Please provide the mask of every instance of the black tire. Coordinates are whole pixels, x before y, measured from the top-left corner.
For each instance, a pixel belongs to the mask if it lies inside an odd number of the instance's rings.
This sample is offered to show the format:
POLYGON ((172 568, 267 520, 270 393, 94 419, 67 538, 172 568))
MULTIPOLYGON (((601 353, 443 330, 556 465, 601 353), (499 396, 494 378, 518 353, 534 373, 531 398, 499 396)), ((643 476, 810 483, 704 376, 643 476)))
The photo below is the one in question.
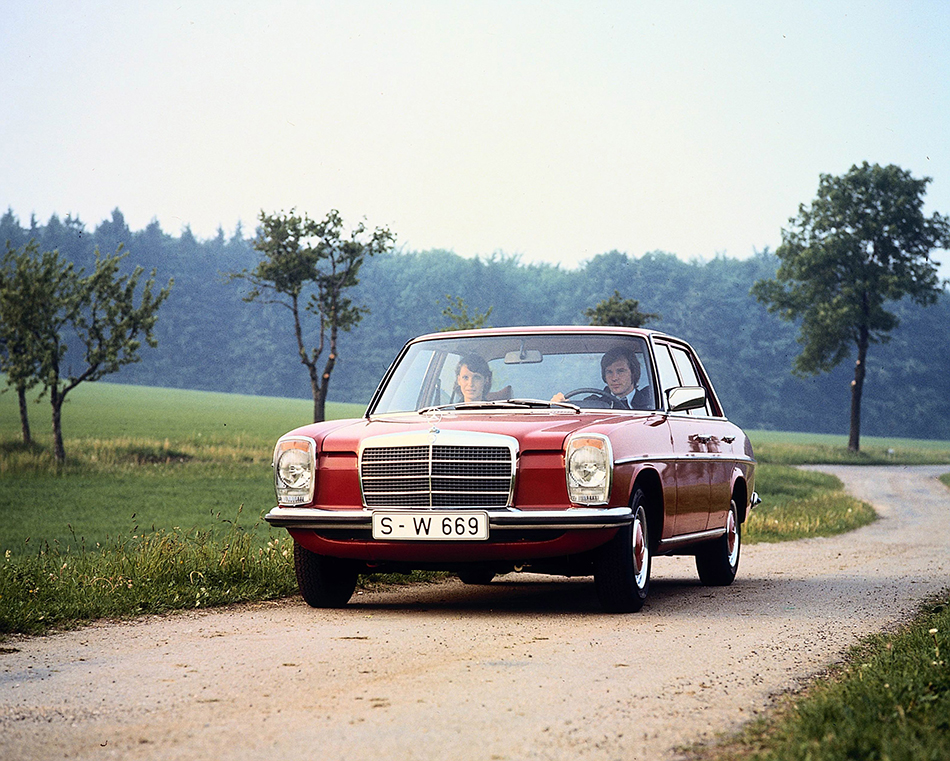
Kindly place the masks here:
POLYGON ((634 515, 631 523, 621 528, 613 539, 596 553, 594 564, 595 585, 600 602, 605 611, 613 613, 637 612, 642 608, 648 595, 652 557, 645 505, 646 498, 642 490, 636 489, 632 503, 634 515))
POLYGON ((730 509, 727 516, 726 533, 721 537, 700 548, 696 555, 696 565, 701 583, 707 586, 728 586, 734 581, 738 568, 741 549, 741 525, 738 519, 738 511, 734 498, 730 503, 730 509))
POLYGON ((348 561, 319 555, 308 550, 295 542, 294 547, 294 566, 299 589, 303 598, 313 608, 333 608, 345 606, 355 590, 358 574, 355 564, 348 561))
POLYGON ((491 583, 495 576, 495 572, 489 569, 479 568, 460 570, 457 573, 458 578, 466 585, 487 585, 491 583))

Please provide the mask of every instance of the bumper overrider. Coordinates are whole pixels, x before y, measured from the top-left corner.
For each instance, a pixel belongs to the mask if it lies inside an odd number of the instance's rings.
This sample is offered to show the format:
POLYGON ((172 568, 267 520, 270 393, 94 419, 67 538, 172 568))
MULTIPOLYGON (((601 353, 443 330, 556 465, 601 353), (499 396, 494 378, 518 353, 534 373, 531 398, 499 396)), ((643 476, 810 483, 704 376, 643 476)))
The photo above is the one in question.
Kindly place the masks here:
MULTIPOLYGON (((478 510, 487 513, 490 532, 513 530, 591 530, 617 528, 630 523, 634 517, 630 507, 597 508, 579 507, 562 510, 521 510, 514 508, 478 510)), ((290 529, 326 530, 339 529, 372 529, 373 509, 345 510, 325 510, 318 508, 277 506, 265 515, 265 519, 270 525, 290 529)), ((440 511, 432 509, 431 515, 437 517, 440 511)))

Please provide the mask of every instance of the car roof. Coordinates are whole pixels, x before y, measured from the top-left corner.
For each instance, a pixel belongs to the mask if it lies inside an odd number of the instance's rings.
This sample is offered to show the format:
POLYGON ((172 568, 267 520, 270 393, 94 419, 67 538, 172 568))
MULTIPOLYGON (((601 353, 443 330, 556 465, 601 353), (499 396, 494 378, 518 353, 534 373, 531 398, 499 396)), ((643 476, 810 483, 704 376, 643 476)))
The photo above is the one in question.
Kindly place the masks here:
POLYGON ((483 328, 423 334, 411 340, 413 342, 439 339, 489 336, 516 335, 528 333, 550 335, 568 334, 609 335, 624 335, 646 337, 655 336, 672 337, 665 333, 649 329, 605 326, 559 325, 548 326, 513 326, 493 328, 483 328))

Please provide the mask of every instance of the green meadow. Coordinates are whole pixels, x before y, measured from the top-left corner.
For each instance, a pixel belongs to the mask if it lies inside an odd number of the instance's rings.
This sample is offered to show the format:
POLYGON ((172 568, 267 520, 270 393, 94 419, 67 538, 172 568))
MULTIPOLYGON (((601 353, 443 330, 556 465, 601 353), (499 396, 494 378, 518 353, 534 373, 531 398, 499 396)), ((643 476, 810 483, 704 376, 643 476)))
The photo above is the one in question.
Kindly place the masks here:
MULTIPOLYGON (((64 434, 68 461, 64 468, 57 468, 50 455, 49 412, 46 403, 31 404, 31 427, 38 446, 28 451, 22 447, 15 397, 10 393, 0 394, 0 551, 28 554, 47 544, 60 548, 89 546, 155 529, 226 529, 236 520, 265 542, 272 532, 259 518, 271 507, 274 500, 270 466, 272 447, 280 435, 312 419, 312 403, 306 400, 248 396, 101 383, 77 387, 64 410, 64 434)), ((362 415, 363 405, 328 404, 330 418, 362 415)))

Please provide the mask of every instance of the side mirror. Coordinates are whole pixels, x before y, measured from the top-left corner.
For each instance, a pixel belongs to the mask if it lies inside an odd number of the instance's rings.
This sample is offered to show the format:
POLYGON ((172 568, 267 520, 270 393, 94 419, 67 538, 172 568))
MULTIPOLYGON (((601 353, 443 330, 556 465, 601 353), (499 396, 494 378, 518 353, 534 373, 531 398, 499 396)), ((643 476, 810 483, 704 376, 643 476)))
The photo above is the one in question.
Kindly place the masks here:
POLYGON ((706 407, 706 393, 705 388, 697 386, 682 386, 667 390, 667 395, 670 412, 680 412, 706 407))

